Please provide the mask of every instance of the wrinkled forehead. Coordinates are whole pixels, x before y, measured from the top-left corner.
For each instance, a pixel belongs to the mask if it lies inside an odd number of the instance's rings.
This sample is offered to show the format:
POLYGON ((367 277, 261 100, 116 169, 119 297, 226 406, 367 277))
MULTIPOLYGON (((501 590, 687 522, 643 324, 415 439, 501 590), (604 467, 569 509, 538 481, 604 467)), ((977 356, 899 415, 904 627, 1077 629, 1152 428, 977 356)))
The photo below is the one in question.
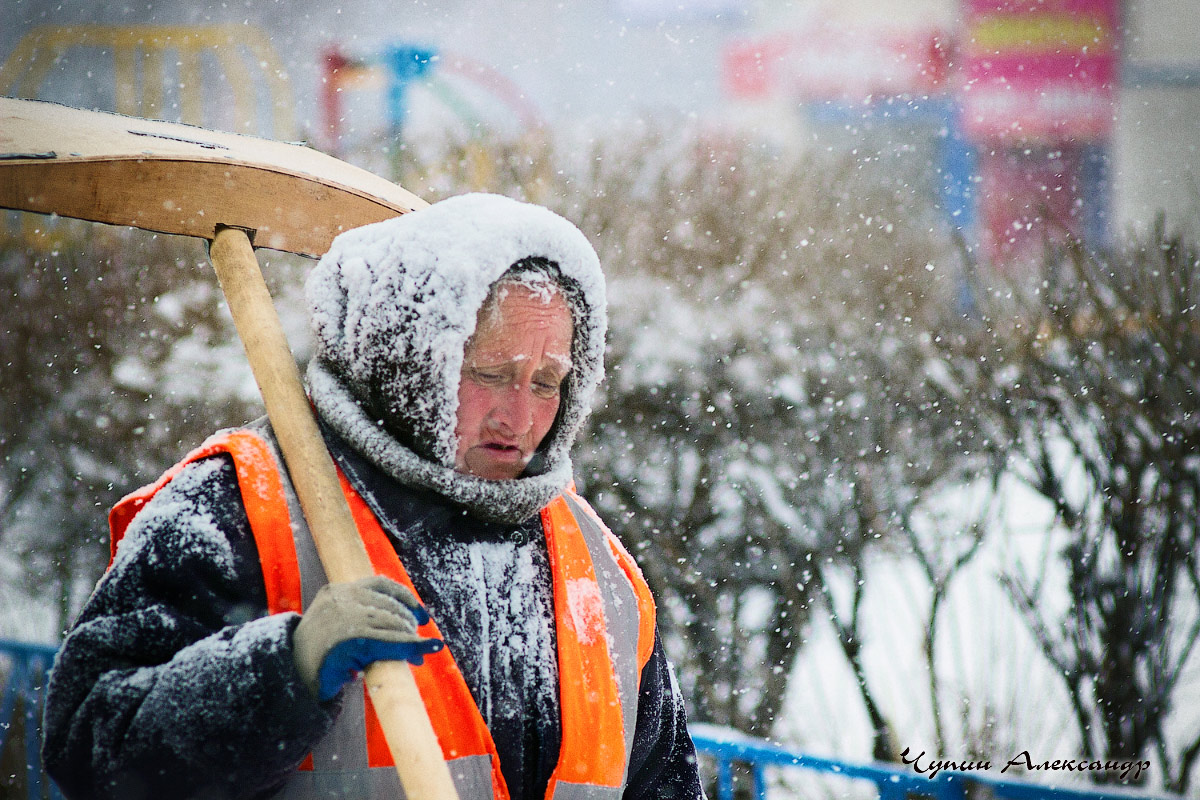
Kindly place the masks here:
POLYGON ((561 283, 555 276, 540 270, 509 271, 491 285, 479 313, 481 320, 487 314, 497 312, 501 302, 514 293, 538 303, 548 306, 560 302, 566 305, 570 314, 570 309, 566 294, 561 283))
POLYGON ((541 282, 534 286, 518 281, 504 281, 497 284, 494 291, 478 313, 475 328, 465 344, 464 351, 468 357, 486 355, 497 359, 506 353, 519 353, 534 345, 545 346, 544 356, 569 365, 574 342, 575 325, 568 300, 562 289, 552 282, 541 282))
POLYGON ((483 330, 506 322, 519 324, 526 318, 535 323, 545 322, 564 314, 570 330, 574 332, 576 312, 568 295, 561 284, 551 276, 538 272, 530 275, 506 275, 491 285, 487 296, 477 314, 475 329, 470 336, 473 341, 483 330), (515 319, 510 319, 514 315, 521 315, 515 319))

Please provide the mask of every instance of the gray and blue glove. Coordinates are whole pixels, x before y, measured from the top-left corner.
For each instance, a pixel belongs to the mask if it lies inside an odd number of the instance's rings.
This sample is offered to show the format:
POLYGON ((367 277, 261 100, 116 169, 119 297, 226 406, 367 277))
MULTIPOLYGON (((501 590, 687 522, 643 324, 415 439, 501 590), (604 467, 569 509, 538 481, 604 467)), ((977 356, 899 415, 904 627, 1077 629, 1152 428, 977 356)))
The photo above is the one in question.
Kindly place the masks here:
POLYGON ((293 634, 293 657, 300 676, 314 696, 323 702, 330 700, 360 671, 377 660, 403 660, 420 665, 425 655, 440 651, 444 645, 441 640, 422 637, 417 632, 417 627, 429 621, 429 615, 409 589, 387 577, 377 575, 351 582, 326 585, 320 589, 303 615, 293 634))

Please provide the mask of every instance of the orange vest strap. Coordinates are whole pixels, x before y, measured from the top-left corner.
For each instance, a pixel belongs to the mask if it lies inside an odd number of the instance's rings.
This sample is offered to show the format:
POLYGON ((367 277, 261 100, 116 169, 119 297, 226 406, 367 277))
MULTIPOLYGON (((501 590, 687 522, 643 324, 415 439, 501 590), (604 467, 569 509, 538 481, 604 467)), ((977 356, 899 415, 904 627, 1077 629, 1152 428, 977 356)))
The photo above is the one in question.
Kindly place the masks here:
MULTIPOLYGON (((508 800, 509 794, 499 769, 498 752, 466 683, 449 649, 445 648, 437 653, 426 656, 422 666, 413 670, 414 677, 446 759, 477 755, 491 755, 494 798, 498 800, 508 800)), ((368 554, 376 573, 388 576, 406 586, 416 594, 416 588, 387 536, 369 507, 339 470, 339 477, 368 554)), ((368 766, 390 766, 394 764, 375 711, 367 697, 368 766)), ((443 638, 435 622, 431 620, 418 630, 424 637, 443 638)))
POLYGON ((574 483, 566 490, 598 527, 605 532, 609 548, 634 589, 639 608, 638 658, 639 672, 644 668, 652 655, 656 631, 656 606, 649 586, 639 566, 620 540, 611 531, 587 501, 575 492, 574 483))
POLYGON ((592 562, 578 525, 565 499, 559 496, 542 511, 543 526, 547 532, 548 555, 554 580, 554 597, 558 646, 562 737, 560 759, 551 779, 550 797, 557 781, 620 787, 624 781, 625 736, 621 705, 607 641, 603 603, 592 562))
POLYGON ((215 434, 166 472, 159 480, 128 495, 116 504, 109 514, 111 540, 110 563, 133 518, 157 492, 178 475, 186 465, 223 452, 233 456, 240 492, 262 565, 269 612, 299 611, 302 605, 299 569, 279 467, 271 448, 261 436, 245 429, 215 434))

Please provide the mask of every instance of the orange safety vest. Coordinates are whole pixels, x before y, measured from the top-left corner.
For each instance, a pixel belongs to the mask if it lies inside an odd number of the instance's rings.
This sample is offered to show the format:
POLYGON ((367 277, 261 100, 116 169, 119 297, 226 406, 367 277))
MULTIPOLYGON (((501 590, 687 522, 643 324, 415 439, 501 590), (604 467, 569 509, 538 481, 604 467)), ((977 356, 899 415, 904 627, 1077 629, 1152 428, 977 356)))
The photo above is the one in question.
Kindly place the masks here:
MULTIPOLYGON (((641 672, 654 649, 655 611, 649 589, 631 556, 572 486, 541 511, 552 577, 557 639, 562 738, 559 760, 547 787, 546 800, 616 800, 624 790, 632 744, 641 672)), ((270 433, 243 429, 217 433, 152 484, 124 497, 109 513, 113 554, 137 512, 187 464, 220 452, 233 457, 241 494, 262 565, 269 613, 300 612, 327 580, 270 433)), ((278 796, 286 798, 342 797, 404 797, 393 761, 365 687, 346 689, 342 710, 331 731, 321 739, 278 796)), ((509 800, 495 744, 448 647, 413 668, 415 680, 462 800, 509 800)), ((415 590, 413 584, 373 512, 339 471, 343 488, 376 573, 386 575, 415 590)), ((435 621, 420 628, 422 635, 441 638, 435 621)))

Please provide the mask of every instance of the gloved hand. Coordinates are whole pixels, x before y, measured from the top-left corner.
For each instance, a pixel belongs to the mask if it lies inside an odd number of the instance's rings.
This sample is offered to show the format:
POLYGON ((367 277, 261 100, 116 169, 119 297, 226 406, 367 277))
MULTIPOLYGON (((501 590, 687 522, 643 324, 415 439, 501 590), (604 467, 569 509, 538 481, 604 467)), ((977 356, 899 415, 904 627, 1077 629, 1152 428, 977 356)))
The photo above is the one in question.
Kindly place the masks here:
POLYGON ((314 696, 323 702, 333 698, 347 682, 354 679, 356 673, 377 660, 404 660, 420 665, 425 655, 439 651, 444 645, 441 640, 422 637, 416 633, 417 627, 429 621, 428 614, 408 588, 384 576, 378 575, 346 583, 328 584, 320 589, 293 633, 293 656, 299 674, 314 696))

